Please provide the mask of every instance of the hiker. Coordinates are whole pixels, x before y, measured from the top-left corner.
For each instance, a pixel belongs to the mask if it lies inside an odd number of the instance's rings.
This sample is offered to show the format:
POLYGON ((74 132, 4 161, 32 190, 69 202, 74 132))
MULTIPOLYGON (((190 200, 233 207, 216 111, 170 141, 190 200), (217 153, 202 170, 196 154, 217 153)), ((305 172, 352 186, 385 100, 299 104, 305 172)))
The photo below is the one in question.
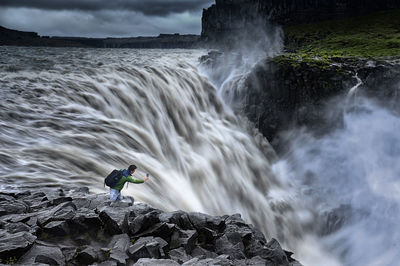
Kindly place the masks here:
POLYGON ((131 165, 127 168, 129 169, 124 169, 119 172, 123 172, 119 180, 114 186, 110 187, 110 201, 112 202, 116 201, 120 201, 122 200, 121 191, 124 186, 126 182, 136 183, 137 184, 146 182, 149 178, 147 173, 146 177, 142 180, 136 179, 132 176, 135 171, 137 167, 135 165, 131 165))

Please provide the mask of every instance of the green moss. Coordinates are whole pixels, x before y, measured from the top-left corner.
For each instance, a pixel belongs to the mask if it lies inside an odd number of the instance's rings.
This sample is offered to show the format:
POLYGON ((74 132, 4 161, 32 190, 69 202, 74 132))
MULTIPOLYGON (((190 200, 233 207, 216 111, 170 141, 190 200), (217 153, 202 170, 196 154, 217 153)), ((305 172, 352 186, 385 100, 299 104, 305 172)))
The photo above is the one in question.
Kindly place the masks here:
POLYGON ((12 265, 16 263, 17 263, 18 259, 14 256, 15 257, 8 257, 10 258, 6 259, 5 264, 12 265))
POLYGON ((288 41, 286 48, 290 51, 294 51, 303 57, 310 58, 318 57, 324 60, 333 57, 355 57, 374 58, 388 56, 395 56, 400 55, 400 9, 395 10, 380 12, 368 15, 339 20, 334 20, 317 23, 284 27, 284 31, 288 41))
POLYGON ((273 58, 272 61, 281 65, 288 65, 292 67, 293 68, 300 67, 305 64, 306 64, 310 67, 312 67, 322 69, 329 69, 332 63, 332 58, 325 56, 320 57, 314 56, 310 56, 309 54, 301 53, 287 53, 273 58))

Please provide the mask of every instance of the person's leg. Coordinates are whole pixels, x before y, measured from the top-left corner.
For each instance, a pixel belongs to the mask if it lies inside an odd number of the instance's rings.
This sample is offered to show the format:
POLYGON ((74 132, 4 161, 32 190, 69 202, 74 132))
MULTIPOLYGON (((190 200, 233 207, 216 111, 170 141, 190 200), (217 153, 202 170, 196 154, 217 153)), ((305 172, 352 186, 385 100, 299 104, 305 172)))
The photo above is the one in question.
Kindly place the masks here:
POLYGON ((110 188, 110 201, 113 202, 119 200, 121 200, 121 194, 119 190, 114 189, 110 188))
POLYGON ((117 201, 122 201, 122 198, 121 191, 118 191, 118 194, 117 201))

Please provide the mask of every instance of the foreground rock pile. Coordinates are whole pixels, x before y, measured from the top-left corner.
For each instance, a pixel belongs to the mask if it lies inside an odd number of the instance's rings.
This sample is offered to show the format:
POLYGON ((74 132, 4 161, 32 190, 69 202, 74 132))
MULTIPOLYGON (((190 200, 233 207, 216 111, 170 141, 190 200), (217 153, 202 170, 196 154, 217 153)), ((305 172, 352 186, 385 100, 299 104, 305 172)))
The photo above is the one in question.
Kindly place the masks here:
POLYGON ((33 190, 20 192, 14 191, 0 191, 0 255, 1 263, 8 264, 33 265, 182 265, 276 265, 299 266, 298 262, 291 258, 291 252, 284 251, 276 240, 267 241, 261 232, 243 221, 239 214, 219 217, 198 213, 188 213, 181 211, 163 212, 141 203, 132 205, 132 200, 110 204, 107 194, 89 194, 87 187, 78 189, 59 189, 33 190))

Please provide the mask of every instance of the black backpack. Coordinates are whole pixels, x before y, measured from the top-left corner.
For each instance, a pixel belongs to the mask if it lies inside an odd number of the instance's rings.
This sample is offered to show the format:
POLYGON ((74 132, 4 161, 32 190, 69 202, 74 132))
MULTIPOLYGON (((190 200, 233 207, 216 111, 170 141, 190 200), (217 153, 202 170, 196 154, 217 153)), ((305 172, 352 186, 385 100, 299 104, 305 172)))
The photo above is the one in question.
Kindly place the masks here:
POLYGON ((105 179, 104 184, 111 188, 115 187, 115 186, 122 177, 122 170, 118 170, 114 169, 105 179))

